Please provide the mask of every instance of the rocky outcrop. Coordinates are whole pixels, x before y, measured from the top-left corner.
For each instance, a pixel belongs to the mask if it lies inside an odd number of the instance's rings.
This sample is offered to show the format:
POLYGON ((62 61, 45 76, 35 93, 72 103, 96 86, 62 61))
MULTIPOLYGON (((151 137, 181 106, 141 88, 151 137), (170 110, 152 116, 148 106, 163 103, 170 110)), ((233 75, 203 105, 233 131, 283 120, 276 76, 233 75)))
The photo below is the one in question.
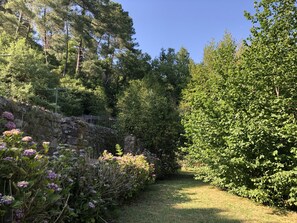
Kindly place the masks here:
POLYGON ((0 97, 0 113, 8 111, 14 114, 16 126, 26 133, 34 138, 34 140, 38 142, 47 141, 51 142, 51 147, 55 147, 59 144, 68 144, 79 149, 84 148, 91 147, 93 152, 94 157, 98 156, 103 150, 113 150, 117 141, 115 130, 109 128, 88 123, 77 117, 65 117, 59 114, 54 113, 44 109, 26 104, 13 102, 2 97, 0 97))
POLYGON ((138 139, 133 135, 129 135, 125 137, 124 142, 124 150, 123 148, 124 153, 130 153, 135 155, 139 154, 143 154, 144 150, 143 146, 141 144, 140 140, 138 139))

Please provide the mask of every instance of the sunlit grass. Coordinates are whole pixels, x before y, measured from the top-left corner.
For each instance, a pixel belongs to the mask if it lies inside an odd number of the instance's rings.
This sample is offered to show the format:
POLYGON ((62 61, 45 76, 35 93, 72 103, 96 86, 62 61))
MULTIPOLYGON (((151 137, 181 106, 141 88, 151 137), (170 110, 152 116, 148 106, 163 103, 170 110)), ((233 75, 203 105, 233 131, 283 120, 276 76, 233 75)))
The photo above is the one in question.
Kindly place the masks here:
POLYGON ((161 181, 151 186, 130 204, 125 206, 118 211, 118 223, 207 223, 270 223, 297 223, 297 213, 291 212, 282 212, 276 209, 257 204, 247 199, 236 196, 220 190, 210 185, 192 179, 190 175, 183 174, 167 180, 161 181))

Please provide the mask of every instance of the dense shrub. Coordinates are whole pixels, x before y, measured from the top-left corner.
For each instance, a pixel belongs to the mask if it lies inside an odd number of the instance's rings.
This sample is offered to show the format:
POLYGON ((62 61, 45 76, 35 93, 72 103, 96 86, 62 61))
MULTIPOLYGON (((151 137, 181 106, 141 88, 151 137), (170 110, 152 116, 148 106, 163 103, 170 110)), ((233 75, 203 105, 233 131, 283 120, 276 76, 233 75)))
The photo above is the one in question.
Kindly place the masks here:
POLYGON ((191 160, 200 164, 199 171, 197 177, 240 195, 248 197, 262 203, 293 209, 297 209, 297 182, 296 178, 297 170, 297 102, 297 92, 296 75, 297 57, 296 38, 291 35, 295 31, 297 23, 294 16, 297 11, 296 0, 276 1, 255 1, 256 15, 246 14, 254 25, 249 39, 239 51, 236 50, 236 45, 230 36, 217 44, 212 44, 205 48, 204 61, 192 68, 192 81, 184 92, 184 100, 181 106, 184 112, 183 121, 187 137, 189 141, 186 150, 191 160))
MULTIPOLYGON (((33 141, 30 136, 24 136, 20 130, 13 129, 4 132, 0 140, 0 222, 101 222, 104 216, 112 206, 118 205, 124 200, 133 196, 148 183, 154 182, 154 166, 148 163, 143 155, 135 156, 128 154, 120 157, 116 157, 106 152, 97 160, 89 160, 88 151, 71 149, 66 145, 58 147, 52 156, 47 155, 49 143, 45 142, 39 147, 33 141)), ((4 117, 13 119, 12 113, 4 113, 4 117)))
POLYGON ((87 151, 83 150, 78 151, 62 146, 54 155, 51 159, 50 165, 54 171, 60 174, 61 186, 67 189, 70 195, 68 200, 67 217, 63 220, 66 222, 80 221, 81 222, 99 222, 108 209, 119 204, 125 199, 129 198, 141 189, 148 183, 154 180, 153 172, 154 168, 146 161, 144 156, 133 156, 129 154, 120 157, 116 157, 111 154, 106 152, 97 160, 89 160, 87 151))
POLYGON ((115 157, 109 153, 105 152, 99 159, 97 175, 99 179, 102 179, 101 184, 102 190, 102 195, 103 199, 107 200, 110 195, 120 201, 131 197, 141 189, 146 183, 154 181, 154 170, 153 165, 148 163, 143 155, 138 155, 134 156, 130 154, 126 154, 121 157, 115 157))

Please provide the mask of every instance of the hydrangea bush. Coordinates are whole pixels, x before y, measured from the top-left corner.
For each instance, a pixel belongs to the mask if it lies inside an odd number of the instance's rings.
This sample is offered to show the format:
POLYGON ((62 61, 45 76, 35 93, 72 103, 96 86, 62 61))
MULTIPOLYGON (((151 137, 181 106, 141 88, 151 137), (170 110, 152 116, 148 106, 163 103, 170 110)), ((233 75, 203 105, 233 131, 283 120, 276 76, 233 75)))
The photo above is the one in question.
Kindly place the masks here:
POLYGON ((0 117, 0 129, 2 133, 5 130, 11 130, 16 128, 16 124, 14 122, 14 115, 10 112, 5 111, 5 113, 4 111, 0 117))
MULTIPOLYGON (((142 155, 135 156, 128 154, 121 156, 115 156, 105 151, 102 156, 97 160, 91 160, 88 155, 88 150, 75 150, 66 145, 58 147, 50 157, 47 153, 49 148, 49 143, 45 142, 39 146, 33 141, 32 137, 23 135, 25 134, 17 129, 12 129, 3 132, 0 142, 0 223, 9 222, 45 222, 104 222, 103 217, 112 207, 119 204, 124 200, 134 195, 147 184, 154 181, 154 165, 147 162, 146 158, 142 155)), ((7 112, 6 116, 13 120, 12 113, 9 117, 7 112)))
POLYGON ((82 150, 77 151, 70 148, 66 145, 59 147, 58 151, 54 153, 50 163, 54 171, 60 173, 61 184, 63 188, 68 188, 70 196, 68 202, 66 222, 100 222, 102 218, 113 206, 118 205, 124 200, 129 198, 134 195, 147 184, 154 181, 154 170, 153 165, 148 163, 143 155, 133 156, 130 154, 123 155, 122 157, 117 157, 105 151, 101 157, 97 160, 92 160, 88 158, 88 151, 82 150))
POLYGON ((48 166, 49 160, 46 154, 48 148, 45 146, 37 150, 37 146, 32 140, 32 138, 27 136, 23 137, 23 133, 17 129, 13 129, 5 132, 0 140, 0 174, 0 215, 3 222, 44 222, 58 217, 58 211, 54 214, 54 209, 58 210, 62 203, 63 199, 58 190, 55 189, 49 186, 54 183, 59 184, 58 179, 51 179, 47 177, 48 166))

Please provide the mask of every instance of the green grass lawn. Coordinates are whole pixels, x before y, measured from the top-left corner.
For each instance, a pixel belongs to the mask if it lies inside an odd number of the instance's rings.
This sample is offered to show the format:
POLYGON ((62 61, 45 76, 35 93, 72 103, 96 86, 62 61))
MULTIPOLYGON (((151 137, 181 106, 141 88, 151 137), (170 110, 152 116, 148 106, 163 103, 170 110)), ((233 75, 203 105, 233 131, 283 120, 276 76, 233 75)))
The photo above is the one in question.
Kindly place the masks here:
POLYGON ((230 194, 215 187, 200 181, 196 181, 188 174, 182 174, 163 181, 159 181, 155 184, 148 187, 145 191, 140 194, 138 198, 117 211, 118 218, 116 223, 205 223, 265 223, 297 223, 297 213, 291 212, 286 212, 254 203, 253 201, 230 194))

